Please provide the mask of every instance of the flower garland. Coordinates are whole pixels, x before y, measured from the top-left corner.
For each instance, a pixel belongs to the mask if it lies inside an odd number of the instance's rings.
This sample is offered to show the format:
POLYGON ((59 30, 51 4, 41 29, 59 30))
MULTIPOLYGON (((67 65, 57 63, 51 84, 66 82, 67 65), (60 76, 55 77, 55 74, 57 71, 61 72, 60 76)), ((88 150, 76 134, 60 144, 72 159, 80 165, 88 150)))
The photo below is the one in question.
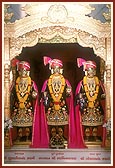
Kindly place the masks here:
POLYGON ((10 119, 8 119, 4 121, 4 129, 8 129, 12 128, 12 120, 10 119))
POLYGON ((111 118, 109 118, 103 125, 104 128, 105 126, 107 130, 110 131, 111 131, 111 118))
POLYGON ((54 92, 53 94, 52 83, 52 79, 55 75, 56 74, 52 74, 48 80, 48 85, 51 96, 52 97, 54 102, 54 106, 55 110, 59 110, 60 108, 60 107, 59 103, 62 96, 62 94, 64 90, 65 84, 65 80, 63 76, 64 75, 59 74, 60 78, 61 78, 62 84, 59 95, 57 96, 59 97, 55 97, 54 92))
POLYGON ((87 76, 84 76, 83 81, 83 83, 85 91, 87 97, 89 102, 88 101, 88 106, 91 108, 95 107, 94 106, 94 102, 97 98, 99 90, 99 81, 98 77, 95 76, 94 79, 96 83, 96 87, 94 95, 92 97, 90 96, 87 84, 87 76))
POLYGON ((19 89, 19 84, 21 79, 19 76, 16 81, 16 92, 19 102, 20 102, 19 107, 21 108, 25 108, 25 105, 24 104, 27 99, 31 89, 31 78, 29 77, 26 78, 28 82, 28 86, 25 92, 25 96, 21 97, 23 96, 20 96, 21 92, 19 89))

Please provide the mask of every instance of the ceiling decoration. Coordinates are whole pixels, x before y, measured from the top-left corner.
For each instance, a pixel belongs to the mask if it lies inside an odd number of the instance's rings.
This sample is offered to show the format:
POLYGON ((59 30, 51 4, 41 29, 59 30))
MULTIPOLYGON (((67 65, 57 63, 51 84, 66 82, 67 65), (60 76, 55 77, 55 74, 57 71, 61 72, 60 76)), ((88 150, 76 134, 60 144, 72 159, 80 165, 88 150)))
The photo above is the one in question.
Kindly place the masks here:
MULTIPOLYGON (((31 6, 32 5, 25 4, 21 3, 23 4, 5 4, 4 7, 4 19, 5 23, 11 22, 12 23, 23 18, 35 13, 36 12, 40 13, 41 11, 38 10, 36 4, 31 6), (30 9, 31 7, 31 11, 30 9)), ((86 15, 93 18, 97 20, 99 20, 103 23, 108 22, 110 22, 111 18, 111 5, 109 4, 95 4, 91 3, 93 4, 89 4, 89 7, 87 7, 87 12, 85 9, 85 15, 86 15), (90 12, 91 10, 91 14, 90 12)), ((60 3, 57 5, 49 3, 50 6, 48 12, 47 11, 47 16, 48 16, 50 21, 54 20, 53 16, 54 16, 55 14, 55 19, 58 19, 54 21, 57 21, 62 22, 67 18, 68 14, 66 9, 65 6, 60 3), (64 17, 59 17, 62 16, 64 17), (53 15, 52 14, 53 12, 53 15)), ((84 9, 84 5, 80 5, 78 9, 77 10, 78 12, 76 13, 82 13, 83 15, 84 9)), ((81 4, 86 4, 85 6, 89 3, 83 3, 81 4)), ((71 9, 72 6, 70 6, 70 9, 71 9)), ((46 7, 45 3, 44 6, 46 7)), ((73 5, 75 5, 74 2, 73 5)), ((43 4, 42 2, 41 5, 43 4)), ((70 3, 68 4, 70 5, 70 3)), ((78 4, 80 4, 79 2, 78 4)), ((45 11, 45 8, 44 9, 45 11)))
MULTIPOLYGON (((111 33, 111 29, 110 18, 108 23, 103 14, 103 13, 107 14, 107 11, 111 12, 110 7, 112 5, 98 4, 93 4, 76 2, 72 3, 68 2, 53 2, 45 3, 41 2, 37 3, 13 4, 8 4, 4 6, 5 18, 4 31, 4 35, 5 39, 10 39, 10 57, 12 58, 21 53, 23 47, 30 47, 35 45, 38 43, 60 43, 58 42, 67 43, 79 43, 81 46, 93 48, 96 55, 99 56, 105 60, 106 58, 106 54, 110 55, 109 46, 106 52, 105 39, 108 39, 106 45, 110 45, 111 33), (102 22, 102 18, 105 19, 106 22, 102 22), (7 12, 10 15, 7 19, 7 12), (101 21, 98 19, 101 18, 101 21), (8 20, 9 17, 9 22, 8 20)), ((108 16, 112 16, 109 13, 108 16)))

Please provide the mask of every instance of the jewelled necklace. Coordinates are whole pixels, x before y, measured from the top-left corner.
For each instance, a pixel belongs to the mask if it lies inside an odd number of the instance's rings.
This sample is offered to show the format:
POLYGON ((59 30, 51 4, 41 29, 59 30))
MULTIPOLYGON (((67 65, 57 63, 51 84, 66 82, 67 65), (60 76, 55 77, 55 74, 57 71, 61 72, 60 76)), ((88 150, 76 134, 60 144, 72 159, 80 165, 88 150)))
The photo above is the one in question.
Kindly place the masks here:
POLYGON ((83 83, 86 95, 88 99, 88 106, 91 108, 95 107, 94 106, 94 102, 97 98, 99 90, 99 81, 98 77, 94 76, 95 88, 94 92, 92 93, 94 93, 91 97, 90 92, 87 85, 88 79, 87 81, 87 76, 84 76, 83 81, 83 83))
POLYGON ((58 74, 59 75, 52 74, 48 80, 48 85, 49 91, 54 102, 54 106, 55 110, 59 110, 60 108, 60 107, 59 103, 62 96, 62 94, 64 90, 65 84, 65 80, 63 76, 64 75, 58 74), (54 89, 55 85, 54 87, 52 82, 55 80, 55 77, 57 82, 58 76, 61 81, 60 85, 60 89, 58 89, 58 94, 57 91, 55 95, 54 89))
POLYGON ((18 77, 16 81, 16 92, 19 102, 19 107, 21 108, 25 108, 25 105, 24 104, 28 97, 31 89, 31 78, 30 77, 24 78, 22 78, 18 77))

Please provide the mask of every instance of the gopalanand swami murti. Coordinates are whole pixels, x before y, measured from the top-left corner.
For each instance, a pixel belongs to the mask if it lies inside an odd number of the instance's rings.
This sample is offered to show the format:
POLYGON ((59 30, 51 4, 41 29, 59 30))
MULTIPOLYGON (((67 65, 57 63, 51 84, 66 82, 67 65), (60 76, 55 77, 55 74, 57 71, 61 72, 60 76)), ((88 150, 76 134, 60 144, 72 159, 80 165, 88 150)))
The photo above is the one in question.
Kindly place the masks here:
MULTIPOLYGON (((81 127, 83 134, 84 140, 88 142, 102 142, 103 146, 104 145, 105 137, 105 132, 103 126, 103 125, 105 121, 105 91, 103 83, 100 81, 96 74, 96 69, 97 67, 95 62, 93 61, 87 61, 81 58, 77 58, 77 63, 78 67, 83 67, 83 72, 84 70, 85 74, 83 78, 78 84, 76 88, 75 99, 75 110, 76 116, 80 115, 81 117, 81 127)), ((77 124, 77 119, 76 122, 77 124)))

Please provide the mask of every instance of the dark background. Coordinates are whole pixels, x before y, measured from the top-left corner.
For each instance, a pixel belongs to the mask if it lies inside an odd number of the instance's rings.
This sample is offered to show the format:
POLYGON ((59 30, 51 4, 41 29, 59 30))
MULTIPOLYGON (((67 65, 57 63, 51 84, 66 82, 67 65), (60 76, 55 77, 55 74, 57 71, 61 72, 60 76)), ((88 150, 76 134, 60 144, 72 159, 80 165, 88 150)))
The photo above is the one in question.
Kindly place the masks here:
POLYGON ((64 68, 63 74, 66 79, 68 79, 72 86, 73 92, 74 93, 75 93, 75 89, 78 83, 83 77, 84 76, 83 67, 78 68, 77 65, 77 57, 82 58, 86 60, 92 60, 96 62, 97 66, 97 75, 100 79, 100 57, 97 57, 94 53, 92 48, 87 47, 85 48, 80 46, 79 44, 75 43, 39 43, 33 47, 29 47, 23 48, 21 54, 16 57, 20 60, 28 61, 30 63, 31 69, 30 75, 32 78, 36 83, 38 87, 39 93, 41 90, 42 86, 44 82, 50 75, 49 65, 44 66, 43 59, 44 56, 47 56, 53 59, 55 58, 58 59, 62 60, 63 64, 63 70, 64 68))

